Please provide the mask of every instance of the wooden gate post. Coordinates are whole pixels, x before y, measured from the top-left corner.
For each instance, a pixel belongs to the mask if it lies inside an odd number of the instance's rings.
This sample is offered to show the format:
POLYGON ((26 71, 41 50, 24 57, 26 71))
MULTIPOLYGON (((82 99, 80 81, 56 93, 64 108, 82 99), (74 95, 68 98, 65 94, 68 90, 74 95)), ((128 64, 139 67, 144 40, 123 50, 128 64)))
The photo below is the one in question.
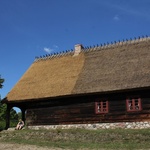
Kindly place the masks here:
POLYGON ((22 108, 21 109, 22 115, 22 119, 24 122, 24 124, 26 120, 25 117, 25 113, 26 109, 22 108))

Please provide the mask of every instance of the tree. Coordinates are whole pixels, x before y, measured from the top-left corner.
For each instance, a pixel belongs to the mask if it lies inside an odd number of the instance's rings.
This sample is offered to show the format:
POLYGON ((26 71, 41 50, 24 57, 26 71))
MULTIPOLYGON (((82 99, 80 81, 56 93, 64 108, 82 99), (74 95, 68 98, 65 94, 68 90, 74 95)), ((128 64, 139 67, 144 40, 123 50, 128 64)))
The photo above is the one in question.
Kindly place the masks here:
MULTIPOLYGON (((3 129, 5 125, 4 123, 4 119, 6 116, 6 104, 4 105, 2 105, 1 100, 1 94, 0 97, 0 121, 1 119, 0 126, 0 131, 2 127, 3 129)), ((1 75, 0 78, 0 90, 3 86, 4 79, 1 78, 1 75)))
MULTIPOLYGON (((0 121, 1 119, 0 126, 0 130, 5 127, 5 123, 6 115, 7 105, 6 104, 2 104, 1 101, 1 96, 0 99, 0 121)), ((10 118, 12 122, 10 122, 13 126, 17 124, 16 123, 18 120, 18 116, 17 112, 13 109, 11 109, 10 114, 10 118)), ((1 78, 1 75, 0 77, 0 89, 3 87, 4 79, 1 78)))
MULTIPOLYGON (((6 104, 2 104, 0 100, 0 130, 4 128, 5 128, 5 123, 6 115, 7 105, 6 104)), ((12 108, 10 111, 10 126, 12 127, 16 126, 16 125, 18 121, 19 117, 16 111, 12 108)))
MULTIPOLYGON (((1 94, 0 97, 0 120, 1 118, 4 114, 1 113, 4 112, 5 108, 2 107, 1 98, 1 94)), ((2 83, 3 85, 4 79, 1 78, 1 74, 0 76, 0 88, 4 87, 3 86, 2 83)))
POLYGON ((22 113, 20 112, 18 112, 18 119, 21 119, 22 117, 22 113))
MULTIPOLYGON (((0 98, 0 119, 3 120, 2 118, 6 118, 5 117, 6 112, 5 114, 6 111, 6 105, 2 105, 1 100, 1 95, 0 98)), ((1 74, 0 77, 0 88, 4 87, 3 86, 4 79, 1 78, 1 74)))
POLYGON ((6 116, 6 110, 7 108, 6 104, 2 104, 0 100, 0 120, 5 120, 6 116))
POLYGON ((0 88, 4 87, 3 86, 4 79, 1 78, 1 75, 0 78, 0 88))

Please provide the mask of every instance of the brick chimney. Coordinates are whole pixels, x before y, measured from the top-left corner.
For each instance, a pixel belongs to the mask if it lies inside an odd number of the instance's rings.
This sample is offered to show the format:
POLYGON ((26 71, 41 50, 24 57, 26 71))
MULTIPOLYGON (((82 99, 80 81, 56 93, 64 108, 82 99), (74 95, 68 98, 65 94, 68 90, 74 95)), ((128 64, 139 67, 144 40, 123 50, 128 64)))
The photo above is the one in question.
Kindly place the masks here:
POLYGON ((82 44, 76 44, 75 46, 74 55, 72 56, 78 56, 81 51, 84 47, 83 48, 82 44))

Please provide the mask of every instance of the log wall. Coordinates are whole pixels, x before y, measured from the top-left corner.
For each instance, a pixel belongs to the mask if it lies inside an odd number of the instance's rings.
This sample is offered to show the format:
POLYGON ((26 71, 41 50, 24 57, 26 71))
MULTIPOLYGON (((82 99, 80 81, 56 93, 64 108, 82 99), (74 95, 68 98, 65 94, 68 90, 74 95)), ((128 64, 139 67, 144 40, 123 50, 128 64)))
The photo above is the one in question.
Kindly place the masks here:
POLYGON ((36 108, 33 108, 27 109, 26 117, 26 121, 28 125, 32 126, 33 125, 50 125, 71 124, 82 124, 97 123, 101 123, 122 122, 127 122, 146 121, 150 121, 150 95, 147 93, 140 92, 140 96, 142 100, 142 109, 141 111, 133 112, 127 112, 126 107, 126 95, 128 95, 128 93, 124 93, 105 95, 98 95, 69 98, 63 99, 59 99, 51 101, 50 100, 50 104, 47 100, 45 103, 45 106, 43 102, 42 101, 42 105, 36 103, 36 108), (104 97, 108 99, 109 103, 109 113, 105 114, 96 114, 95 111, 95 102, 97 98, 101 98, 104 97))

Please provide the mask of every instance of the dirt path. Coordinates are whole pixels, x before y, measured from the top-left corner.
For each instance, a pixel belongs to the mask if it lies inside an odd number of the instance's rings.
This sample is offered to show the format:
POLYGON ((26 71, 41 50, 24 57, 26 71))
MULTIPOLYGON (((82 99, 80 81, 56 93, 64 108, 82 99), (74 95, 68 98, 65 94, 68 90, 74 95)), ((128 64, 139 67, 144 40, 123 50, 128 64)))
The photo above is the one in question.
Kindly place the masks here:
POLYGON ((2 143, 0 141, 0 149, 3 150, 1 149, 6 150, 62 150, 60 149, 54 149, 46 148, 45 146, 45 148, 32 145, 28 145, 18 144, 2 143))

